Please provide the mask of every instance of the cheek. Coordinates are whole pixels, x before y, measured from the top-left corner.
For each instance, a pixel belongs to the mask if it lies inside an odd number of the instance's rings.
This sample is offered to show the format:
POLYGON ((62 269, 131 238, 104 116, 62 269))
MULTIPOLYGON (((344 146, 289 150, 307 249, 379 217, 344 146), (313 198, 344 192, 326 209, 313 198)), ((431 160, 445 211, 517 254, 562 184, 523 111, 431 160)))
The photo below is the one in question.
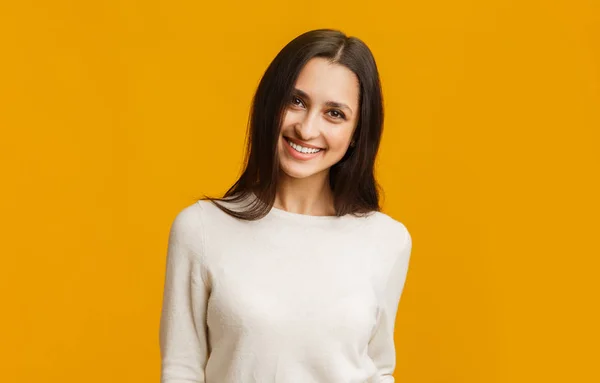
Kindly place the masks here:
POLYGON ((302 114, 297 111, 295 111, 287 109, 284 113, 282 121, 282 130, 284 130, 288 129, 292 126, 293 126, 301 120, 301 115, 302 114))
POLYGON ((327 135, 326 140, 328 144, 329 149, 332 153, 335 152, 341 152, 339 151, 345 152, 350 140, 351 132, 343 131, 334 131, 327 135))

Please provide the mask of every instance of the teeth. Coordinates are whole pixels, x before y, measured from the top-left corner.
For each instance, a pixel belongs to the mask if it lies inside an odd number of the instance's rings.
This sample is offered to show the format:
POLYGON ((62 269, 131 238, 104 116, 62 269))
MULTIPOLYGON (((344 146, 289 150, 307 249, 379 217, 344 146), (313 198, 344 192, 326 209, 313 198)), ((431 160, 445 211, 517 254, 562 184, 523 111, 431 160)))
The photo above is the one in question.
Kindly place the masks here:
POLYGON ((320 151, 322 149, 307 148, 303 147, 292 142, 288 140, 288 142, 292 148, 293 148, 297 151, 302 153, 309 154, 316 153, 320 151))

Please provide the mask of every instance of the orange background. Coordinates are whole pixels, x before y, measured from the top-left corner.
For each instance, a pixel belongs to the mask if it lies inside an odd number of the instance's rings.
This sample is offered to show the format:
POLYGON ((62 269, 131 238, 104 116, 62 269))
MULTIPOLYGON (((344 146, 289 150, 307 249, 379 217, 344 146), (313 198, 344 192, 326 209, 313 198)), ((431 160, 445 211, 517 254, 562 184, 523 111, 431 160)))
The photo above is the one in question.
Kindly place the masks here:
POLYGON ((301 2, 101 1, 54 1, 3 1, 0 5, 0 125, 2 248, 0 275, 2 302, 0 356, 3 382, 158 382, 159 372, 158 329, 168 231, 175 214, 203 193, 222 194, 239 174, 250 99, 267 64, 290 39, 311 28, 333 27, 359 37, 372 48, 380 68, 385 95, 386 123, 377 173, 386 193, 384 211, 405 223, 413 237, 413 257, 397 320, 398 382, 600 382, 598 359, 599 244, 600 4, 594 1, 388 1, 301 2))

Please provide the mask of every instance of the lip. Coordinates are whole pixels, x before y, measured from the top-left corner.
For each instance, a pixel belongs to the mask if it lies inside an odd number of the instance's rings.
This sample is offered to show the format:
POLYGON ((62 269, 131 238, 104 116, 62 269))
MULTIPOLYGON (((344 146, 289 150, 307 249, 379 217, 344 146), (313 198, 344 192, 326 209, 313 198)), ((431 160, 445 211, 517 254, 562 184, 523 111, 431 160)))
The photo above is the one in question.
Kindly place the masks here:
POLYGON ((322 149, 323 151, 323 148, 308 144, 296 139, 284 136, 284 139, 288 140, 298 145, 308 148, 318 149, 322 149))
MULTIPOLYGON (((303 161, 312 159, 320 155, 324 150, 325 149, 321 149, 319 152, 313 153, 302 153, 297 151, 293 148, 291 146, 288 141, 288 139, 284 138, 284 144, 289 154, 294 158, 298 160, 303 160, 303 161)), ((311 146, 311 148, 317 148, 312 146, 311 146)), ((296 143, 296 141, 293 142, 296 143)))

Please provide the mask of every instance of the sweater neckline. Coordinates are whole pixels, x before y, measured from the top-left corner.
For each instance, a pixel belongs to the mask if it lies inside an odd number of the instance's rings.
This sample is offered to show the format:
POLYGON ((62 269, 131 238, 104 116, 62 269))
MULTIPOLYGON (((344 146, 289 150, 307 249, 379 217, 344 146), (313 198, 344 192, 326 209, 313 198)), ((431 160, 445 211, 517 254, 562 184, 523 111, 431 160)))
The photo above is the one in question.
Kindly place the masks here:
POLYGON ((303 214, 299 213, 290 212, 273 206, 268 214, 272 214, 276 216, 283 217, 298 221, 340 221, 344 216, 323 215, 325 216, 303 214))
MULTIPOLYGON (((272 206, 268 214, 273 216, 287 219, 299 222, 339 222, 347 216, 324 215, 324 216, 303 214, 297 213, 292 212, 272 206)), ((251 195, 255 200, 259 198, 252 191, 251 195)))

